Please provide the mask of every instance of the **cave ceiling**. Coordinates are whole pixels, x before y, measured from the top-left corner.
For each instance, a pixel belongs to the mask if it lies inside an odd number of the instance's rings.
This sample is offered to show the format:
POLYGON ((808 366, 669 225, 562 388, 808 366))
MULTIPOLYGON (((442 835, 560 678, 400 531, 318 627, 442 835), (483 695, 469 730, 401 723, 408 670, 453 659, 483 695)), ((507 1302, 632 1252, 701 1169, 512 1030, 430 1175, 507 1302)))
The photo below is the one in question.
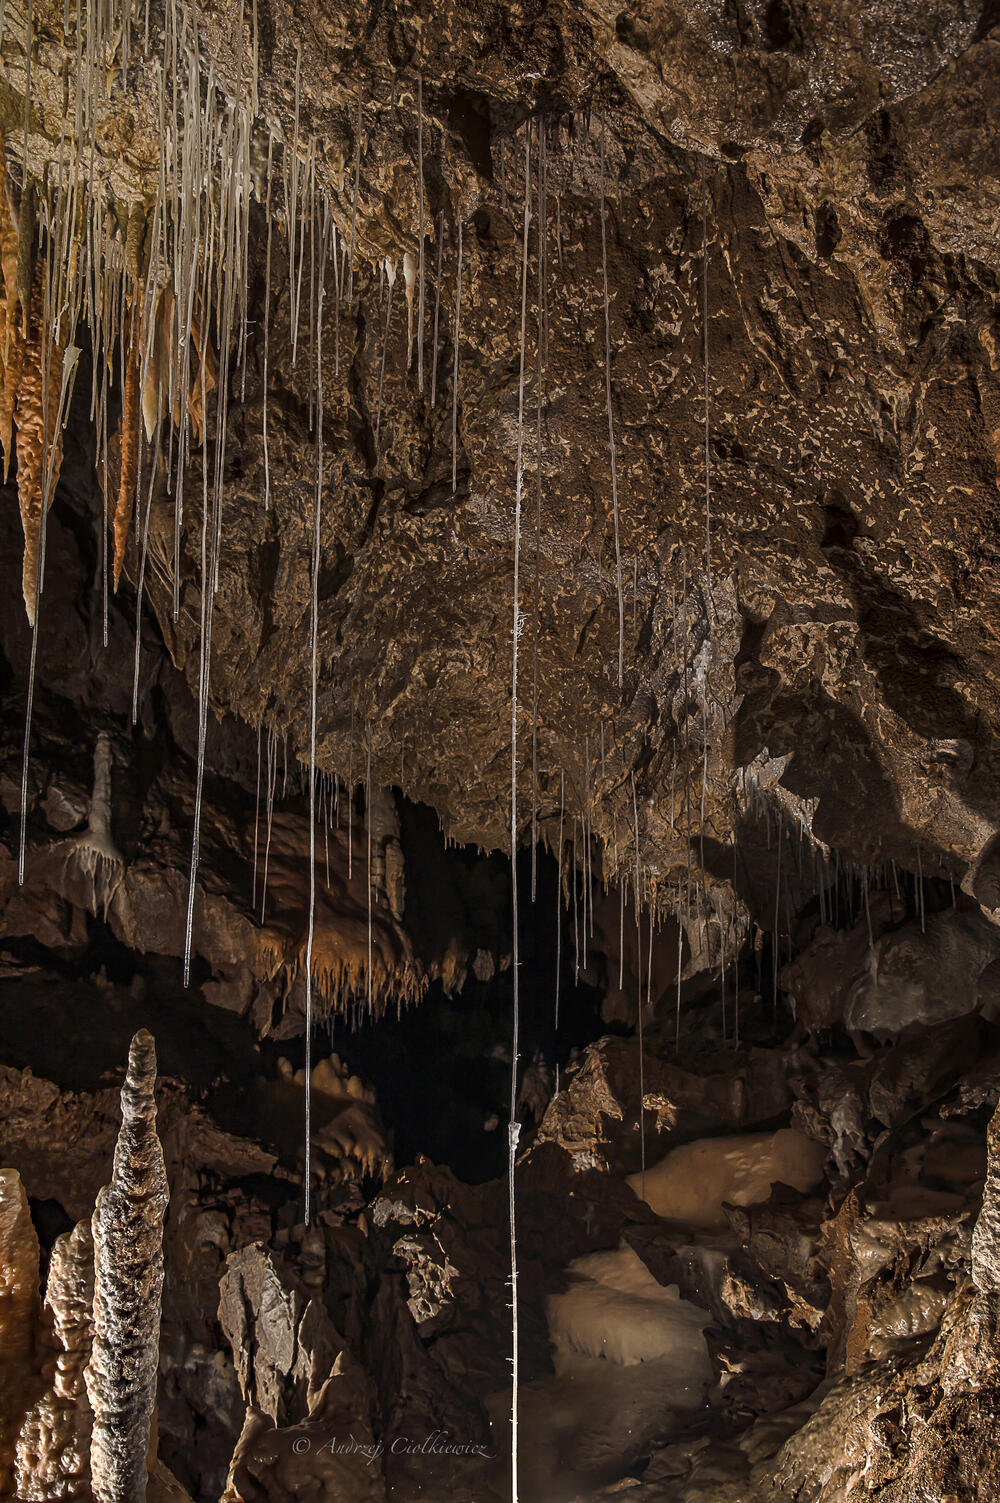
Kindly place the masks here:
MULTIPOLYGON (((81 117, 74 18, 49 2, 33 4, 29 128, 24 136, 27 16, 22 0, 4 6, 0 109, 12 182, 50 184, 75 150, 123 241, 136 205, 151 213, 176 99, 161 90, 163 30, 196 57, 200 90, 234 140, 234 103, 251 121, 242 142, 251 181, 241 282, 246 331, 231 330, 219 552, 208 704, 285 738, 309 761, 311 557, 317 465, 322 478, 318 595, 316 761, 321 770, 392 785, 436 810, 449 836, 502 850, 509 842, 514 515, 520 497, 519 829, 529 836, 533 795, 542 839, 579 814, 603 844, 606 870, 640 861, 651 895, 665 893, 693 861, 720 876, 755 780, 775 782, 816 838, 856 862, 920 860, 968 883, 995 830, 1000 783, 997 529, 1000 450, 999 170, 995 126, 1000 35, 994 6, 968 0, 708 0, 630 5, 220 5, 150 8, 150 45, 135 19, 81 117), (422 155, 424 247, 423 391, 408 331, 404 256, 418 257, 422 155), (335 228, 316 330, 316 236, 326 214, 335 228), (605 267, 617 505, 613 496, 605 362, 605 267), (523 362, 521 335, 526 160, 530 179, 523 362), (309 186, 287 232, 287 196, 296 171, 309 186), (452 424, 460 229, 462 250, 454 442, 452 424)), ((160 469, 151 487, 144 587, 173 660, 199 692, 203 467, 215 464, 214 405, 206 448, 191 443, 179 537, 178 611, 174 613, 174 479, 160 469)), ((140 579, 142 527, 132 525, 123 559, 128 581, 140 579)), ((69 586, 50 578, 41 607, 58 611, 69 586)), ((9 634, 26 657, 31 635, 22 613, 9 634)), ((88 490, 79 467, 67 464, 61 484, 88 490)))

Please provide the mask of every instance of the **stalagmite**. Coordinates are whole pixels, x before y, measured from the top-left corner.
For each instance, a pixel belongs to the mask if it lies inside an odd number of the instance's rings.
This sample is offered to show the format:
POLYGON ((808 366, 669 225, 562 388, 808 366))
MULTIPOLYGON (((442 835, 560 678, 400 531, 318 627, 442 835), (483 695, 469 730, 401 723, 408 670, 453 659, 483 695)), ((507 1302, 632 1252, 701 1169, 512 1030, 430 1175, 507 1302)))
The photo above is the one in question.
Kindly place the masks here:
POLYGON ((111 775, 113 759, 110 737, 103 731, 98 734, 94 755, 94 781, 86 830, 73 839, 71 850, 79 865, 91 879, 93 905, 95 912, 99 901, 105 913, 124 871, 124 860, 111 832, 111 775))
POLYGON ((152 1035, 141 1029, 133 1038, 121 1097, 122 1123, 116 1146, 111 1184, 99 1193, 92 1223, 95 1253, 94 1328, 92 1354, 85 1373, 87 1390, 94 1416, 91 1461, 92 1488, 97 1503, 144 1503, 151 1420, 155 1403, 163 1264, 162 1238, 168 1191, 162 1150, 156 1132, 156 1058, 152 1035))

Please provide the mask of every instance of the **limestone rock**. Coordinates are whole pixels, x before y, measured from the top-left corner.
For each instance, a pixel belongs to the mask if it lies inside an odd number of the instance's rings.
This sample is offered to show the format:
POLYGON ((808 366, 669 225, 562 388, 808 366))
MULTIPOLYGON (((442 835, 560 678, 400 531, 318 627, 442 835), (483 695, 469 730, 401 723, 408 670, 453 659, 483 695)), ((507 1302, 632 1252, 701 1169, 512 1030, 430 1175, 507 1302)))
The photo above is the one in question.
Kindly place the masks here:
POLYGON ((52 1252, 46 1286, 43 1371, 47 1380, 46 1389, 22 1427, 17 1450, 18 1497, 38 1503, 70 1498, 85 1503, 92 1498, 90 1456, 93 1416, 85 1382, 85 1368, 91 1354, 93 1333, 94 1249, 90 1222, 82 1221, 71 1231, 58 1238, 52 1252))
POLYGON ((320 1300, 309 1298, 282 1277, 272 1256, 261 1245, 252 1245, 230 1256, 220 1287, 219 1318, 233 1352, 239 1382, 247 1405, 281 1427, 311 1416, 343 1345, 320 1300))
POLYGON ((21 1427, 43 1385, 36 1356, 35 1339, 39 1317, 38 1270, 39 1249, 24 1189, 16 1170, 0 1170, 0 1493, 13 1494, 14 1486, 16 1444, 21 1427))
POLYGON ((982 1208, 973 1230, 972 1245, 972 1276, 978 1289, 987 1294, 1000 1294, 1000 1105, 990 1120, 987 1137, 988 1150, 987 1171, 982 1208))

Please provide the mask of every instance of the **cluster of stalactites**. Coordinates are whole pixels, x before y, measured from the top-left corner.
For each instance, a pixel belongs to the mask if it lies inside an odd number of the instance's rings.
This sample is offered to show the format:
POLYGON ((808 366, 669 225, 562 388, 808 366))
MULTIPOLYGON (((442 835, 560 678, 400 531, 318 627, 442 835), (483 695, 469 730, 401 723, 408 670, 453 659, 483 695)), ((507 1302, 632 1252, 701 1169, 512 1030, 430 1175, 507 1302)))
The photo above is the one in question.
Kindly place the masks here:
MULTIPOLYGON (((330 1012, 345 1012, 354 1004, 366 998, 373 1014, 378 1017, 393 1007, 398 1017, 402 1008, 418 1002, 427 990, 429 978, 412 953, 395 958, 384 954, 381 943, 377 945, 370 970, 363 938, 359 936, 351 945, 349 935, 330 931, 317 935, 311 960, 311 980, 330 1012)), ((268 980, 282 980, 288 989, 304 973, 305 959, 304 946, 290 946, 283 942, 284 937, 268 931, 262 941, 262 951, 269 968, 268 980)))

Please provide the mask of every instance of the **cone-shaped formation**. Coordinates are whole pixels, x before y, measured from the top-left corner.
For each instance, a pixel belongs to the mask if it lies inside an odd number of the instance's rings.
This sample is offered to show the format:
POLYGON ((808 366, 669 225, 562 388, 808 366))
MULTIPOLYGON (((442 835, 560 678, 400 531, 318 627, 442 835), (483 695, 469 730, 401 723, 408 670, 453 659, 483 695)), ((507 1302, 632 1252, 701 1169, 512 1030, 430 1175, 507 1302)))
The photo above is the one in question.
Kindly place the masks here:
POLYGON ((146 1462, 155 1397, 163 1272, 162 1234, 168 1191, 162 1150, 156 1132, 155 1082, 157 1065, 152 1035, 141 1029, 132 1040, 127 1072, 121 1095, 122 1125, 116 1145, 112 1183, 100 1192, 92 1222, 95 1250, 94 1339, 92 1356, 86 1372, 86 1384, 94 1414, 91 1465, 93 1495, 102 1503, 138 1503, 146 1493, 146 1462))
POLYGON ((48 307, 46 273, 41 255, 30 272, 34 234, 31 187, 23 189, 20 225, 15 224, 7 193, 3 136, 0 138, 0 257, 3 272, 2 311, 0 318, 0 445, 3 449, 3 475, 6 482, 13 450, 13 433, 16 428, 18 496, 25 541, 22 576, 23 596, 29 623, 34 625, 42 515, 50 506, 61 466, 62 440, 59 413, 66 334, 53 334, 53 310, 48 307))

